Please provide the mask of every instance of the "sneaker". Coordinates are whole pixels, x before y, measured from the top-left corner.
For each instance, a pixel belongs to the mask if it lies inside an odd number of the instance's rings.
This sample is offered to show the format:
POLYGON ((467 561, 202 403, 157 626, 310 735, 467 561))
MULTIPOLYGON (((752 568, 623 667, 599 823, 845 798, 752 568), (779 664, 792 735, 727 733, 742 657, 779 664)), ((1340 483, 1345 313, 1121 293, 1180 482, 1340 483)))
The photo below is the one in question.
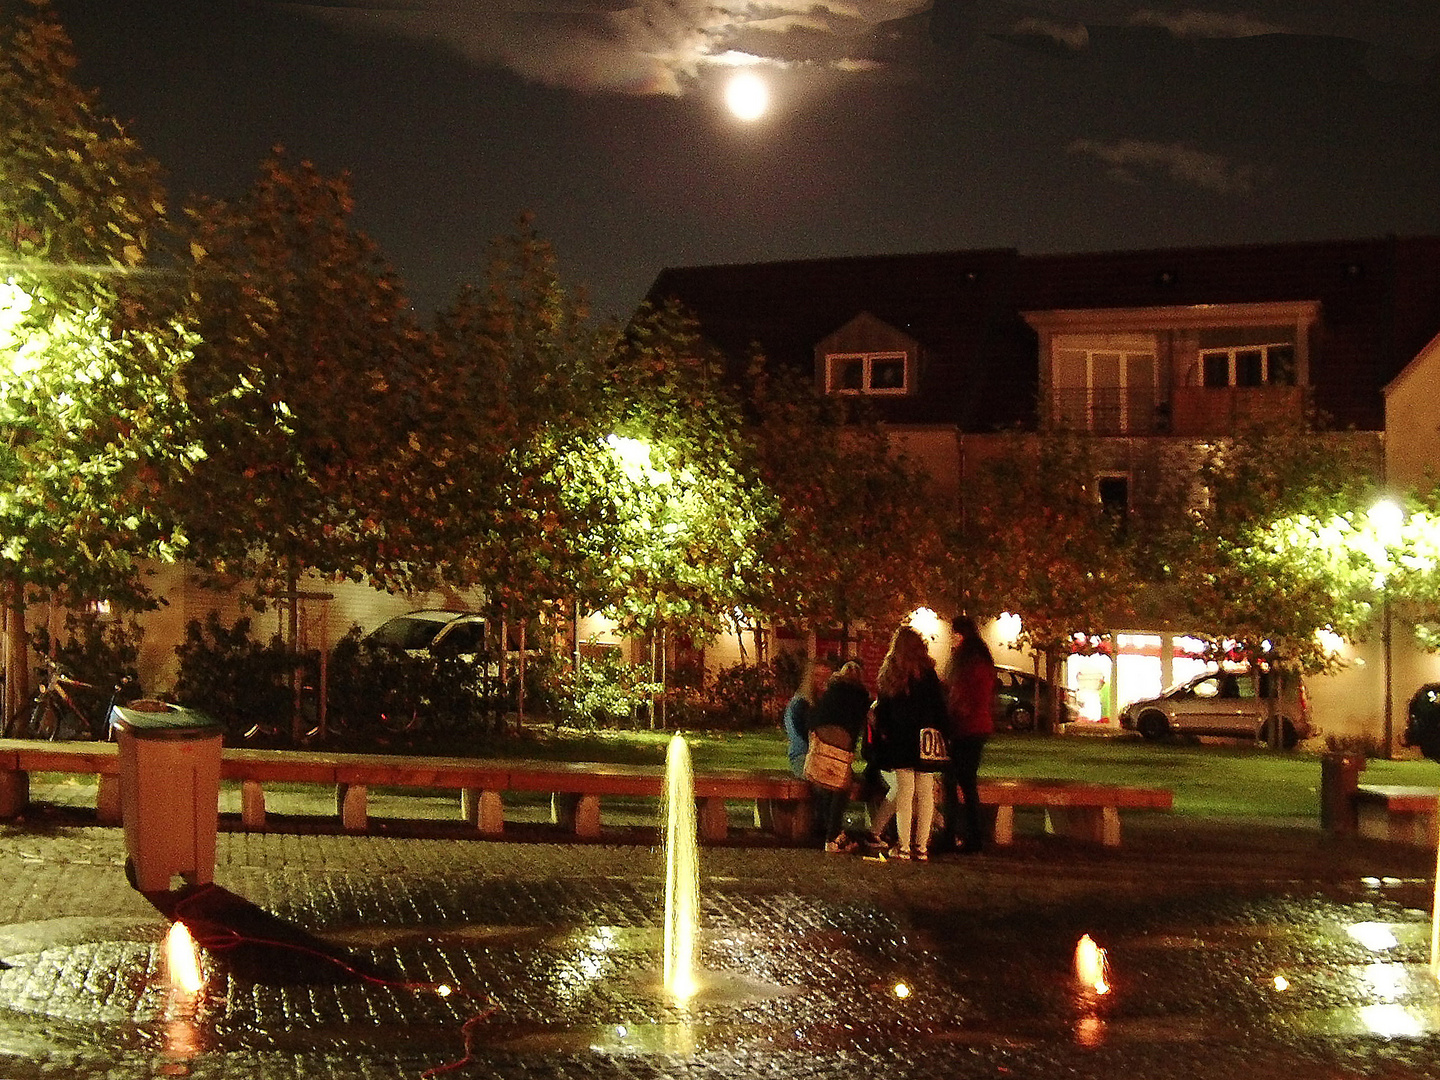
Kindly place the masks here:
POLYGON ((910 850, 905 849, 897 849, 891 853, 890 858, 897 861, 908 861, 912 858, 910 850))
POLYGON ((913 856, 913 860, 919 862, 929 862, 929 854, 925 851, 921 850, 914 853, 913 856))

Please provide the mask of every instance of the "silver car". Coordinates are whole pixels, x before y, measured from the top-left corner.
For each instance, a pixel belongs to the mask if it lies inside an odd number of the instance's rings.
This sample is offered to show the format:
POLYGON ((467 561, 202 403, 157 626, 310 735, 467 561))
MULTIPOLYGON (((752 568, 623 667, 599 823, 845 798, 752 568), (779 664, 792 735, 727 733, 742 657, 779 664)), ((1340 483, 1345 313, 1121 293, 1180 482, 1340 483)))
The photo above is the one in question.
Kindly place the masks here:
MULTIPOLYGON (((1271 704, 1267 697, 1271 675, 1265 672, 1218 670, 1196 676, 1165 691, 1160 696, 1127 704, 1121 714, 1121 725, 1151 740, 1178 734, 1241 738, 1262 743, 1269 743, 1271 704)), ((1282 679, 1282 692, 1274 704, 1280 725, 1280 743, 1289 749, 1311 734, 1308 699, 1302 682, 1296 677, 1282 679)))

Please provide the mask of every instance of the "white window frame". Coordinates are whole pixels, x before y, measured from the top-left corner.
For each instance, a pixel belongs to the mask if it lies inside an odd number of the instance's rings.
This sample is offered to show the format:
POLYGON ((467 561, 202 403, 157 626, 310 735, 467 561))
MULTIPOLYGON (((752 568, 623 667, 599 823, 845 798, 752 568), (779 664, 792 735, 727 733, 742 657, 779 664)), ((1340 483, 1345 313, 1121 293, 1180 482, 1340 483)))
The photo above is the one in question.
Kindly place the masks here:
POLYGON ((881 351, 875 352, 828 353, 825 358, 827 393, 886 396, 907 395, 910 391, 909 379, 910 369, 908 354, 902 351, 881 351), (899 361, 904 375, 901 387, 873 387, 873 371, 875 363, 899 361), (863 362, 861 388, 848 388, 837 385, 837 375, 840 365, 857 361, 863 362))
POLYGON ((1228 377, 1227 388, 1237 388, 1237 353, 1259 350, 1261 354, 1261 377, 1260 386, 1287 385, 1291 383, 1276 383, 1272 380, 1270 366, 1270 349, 1288 349, 1292 352, 1290 357, 1292 382, 1298 377, 1294 369, 1298 361, 1298 351, 1294 342, 1272 341, 1250 344, 1215 347, 1203 347, 1198 350, 1199 383, 1202 387, 1217 389, 1222 387, 1211 387, 1206 381, 1206 360, 1210 357, 1226 356, 1228 360, 1228 377))

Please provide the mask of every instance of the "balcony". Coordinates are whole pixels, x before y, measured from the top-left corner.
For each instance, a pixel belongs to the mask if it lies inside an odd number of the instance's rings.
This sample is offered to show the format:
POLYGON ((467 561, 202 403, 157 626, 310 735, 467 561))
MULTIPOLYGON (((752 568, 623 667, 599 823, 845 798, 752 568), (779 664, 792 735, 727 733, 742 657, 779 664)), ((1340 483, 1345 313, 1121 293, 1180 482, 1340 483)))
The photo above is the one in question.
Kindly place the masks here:
POLYGON ((1201 387, 1178 387, 1173 390, 1171 431, 1178 435, 1206 436, 1232 434, 1244 428, 1277 422, 1298 423, 1305 417, 1305 388, 1278 384, 1274 386, 1205 388, 1201 387))
POLYGON ((1166 430, 1153 388, 1127 389, 1103 387, 1089 388, 1053 388, 1046 397, 1052 407, 1046 425, 1053 430, 1085 431, 1103 435, 1130 435, 1151 434, 1166 430))

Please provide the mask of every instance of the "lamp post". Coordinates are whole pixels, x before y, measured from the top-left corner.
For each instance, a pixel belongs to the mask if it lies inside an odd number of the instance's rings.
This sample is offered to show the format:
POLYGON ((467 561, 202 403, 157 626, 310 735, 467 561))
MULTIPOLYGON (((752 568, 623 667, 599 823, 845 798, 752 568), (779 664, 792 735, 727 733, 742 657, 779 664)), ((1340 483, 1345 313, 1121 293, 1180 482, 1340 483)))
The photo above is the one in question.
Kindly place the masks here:
POLYGON ((1405 513, 1393 500, 1383 499, 1372 506, 1367 516, 1383 549, 1380 577, 1382 608, 1382 664, 1384 689, 1383 742, 1383 758, 1390 759, 1393 755, 1393 729, 1392 622, 1389 579, 1392 566, 1391 550, 1398 543, 1405 513))

